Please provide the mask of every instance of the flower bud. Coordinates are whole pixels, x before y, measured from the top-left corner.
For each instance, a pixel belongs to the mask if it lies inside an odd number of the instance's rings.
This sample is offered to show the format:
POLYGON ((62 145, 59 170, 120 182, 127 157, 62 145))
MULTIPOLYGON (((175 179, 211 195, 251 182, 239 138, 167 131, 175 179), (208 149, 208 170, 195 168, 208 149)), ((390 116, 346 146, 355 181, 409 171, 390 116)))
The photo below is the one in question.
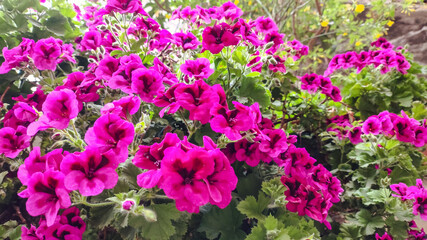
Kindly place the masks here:
POLYGON ((131 200, 127 200, 122 203, 122 208, 125 210, 130 211, 135 204, 135 202, 131 200))

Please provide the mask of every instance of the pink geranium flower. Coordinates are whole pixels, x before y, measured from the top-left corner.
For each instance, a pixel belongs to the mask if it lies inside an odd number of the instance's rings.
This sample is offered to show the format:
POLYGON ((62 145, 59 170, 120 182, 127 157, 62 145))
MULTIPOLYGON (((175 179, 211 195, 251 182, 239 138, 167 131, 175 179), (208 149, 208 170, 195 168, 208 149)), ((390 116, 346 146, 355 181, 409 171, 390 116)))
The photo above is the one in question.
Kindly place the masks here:
POLYGON ((63 89, 49 93, 42 107, 43 115, 35 122, 31 123, 28 127, 27 134, 31 136, 35 135, 39 130, 43 130, 49 128, 63 129, 67 128, 69 123, 71 119, 77 117, 79 110, 79 104, 77 100, 74 92, 68 89, 63 89))
POLYGON ((29 146, 30 144, 31 137, 26 134, 27 130, 24 126, 19 126, 15 129, 10 127, 5 127, 1 129, 0 130, 0 154, 4 154, 6 157, 13 158, 17 157, 21 151, 29 146))
POLYGON ((184 51, 188 50, 189 49, 197 49, 197 47, 201 44, 193 33, 189 32, 185 33, 184 32, 174 33, 174 41, 176 45, 182 47, 184 51))
POLYGON ((3 119, 4 127, 10 127, 15 129, 19 126, 20 126, 28 127, 29 124, 33 122, 39 117, 35 110, 29 105, 27 103, 23 102, 19 102, 13 106, 13 108, 8 111, 5 115, 3 119))
POLYGON ((111 103, 109 103, 105 104, 103 108, 101 108, 101 113, 102 115, 106 114, 111 113, 115 114, 126 120, 130 121, 132 120, 131 116, 139 110, 141 103, 140 97, 131 95, 130 96, 124 97, 118 100, 116 100, 111 103))
POLYGON ((127 159, 128 155, 128 146, 132 143, 134 136, 134 128, 133 124, 120 118, 120 117, 114 114, 107 114, 102 116, 94 122, 94 126, 88 129, 85 136, 85 140, 88 145, 95 146, 99 148, 100 152, 106 152, 112 150, 116 154, 118 162, 123 162, 127 159))
POLYGON ((351 143, 356 145, 357 144, 363 142, 362 138, 361 137, 362 132, 360 127, 354 127, 348 132, 348 136, 351 143))
POLYGON ((105 56, 99 63, 99 64, 95 71, 95 74, 98 79, 103 79, 108 81, 119 68, 119 60, 110 56, 105 56))
POLYGON ((108 0, 105 9, 108 13, 113 12, 118 12, 122 14, 129 13, 139 13, 145 16, 149 16, 148 15, 144 10, 142 7, 142 4, 140 0, 108 0))
POLYGON ((257 31, 261 33, 266 34, 276 31, 280 31, 279 30, 276 24, 272 19, 268 17, 260 16, 255 20, 254 24, 256 27, 257 31))
POLYGON ((158 107, 163 107, 163 108, 159 113, 159 117, 163 117, 165 112, 168 114, 174 114, 180 107, 180 106, 177 101, 175 94, 176 89, 180 86, 185 84, 181 83, 180 83, 172 86, 164 93, 159 94, 154 100, 154 105, 158 107))
POLYGON ((219 103, 219 97, 216 91, 202 80, 200 80, 191 85, 181 85, 176 89, 175 94, 178 104, 190 112, 189 120, 197 120, 204 124, 208 123, 211 117, 210 113, 210 109, 214 104, 219 103))
POLYGON ((84 196, 94 196, 100 194, 105 189, 112 189, 116 184, 118 180, 118 175, 115 169, 119 163, 115 161, 113 157, 106 154, 101 155, 96 147, 89 146, 84 152, 71 154, 67 155, 63 160, 61 164, 61 170, 65 176, 64 183, 66 188, 71 191, 77 190, 84 196))
POLYGON ((205 28, 202 35, 203 39, 202 44, 202 52, 209 50, 211 53, 216 54, 220 52, 224 47, 238 44, 239 40, 231 31, 231 27, 225 23, 220 23, 220 24, 205 28))
POLYGON ((231 193, 236 187, 238 179, 235 174, 234 170, 231 166, 227 158, 219 149, 215 149, 210 151, 209 152, 210 157, 214 160, 215 164, 214 172, 210 175, 204 180, 208 189, 210 198, 209 202, 214 205, 216 205, 220 208, 225 208, 231 201, 232 197, 231 193))
POLYGON ((29 180, 34 173, 39 172, 44 172, 50 169, 58 171, 60 170, 60 165, 62 161, 64 155, 68 154, 68 152, 63 153, 63 149, 56 149, 48 153, 41 157, 40 147, 34 147, 27 158, 25 159, 23 164, 19 167, 17 175, 19 179, 23 185, 27 185, 29 180))
POLYGON ((35 44, 33 52, 31 53, 31 57, 33 60, 36 67, 40 70, 50 70, 54 71, 56 69, 56 65, 60 62, 59 56, 60 57, 62 53, 62 40, 51 37, 49 38, 40 40, 35 44))
POLYGON ((259 148, 260 151, 265 153, 269 156, 273 158, 277 157, 279 154, 285 152, 288 148, 288 146, 286 134, 282 129, 266 129, 262 131, 267 137, 268 135, 268 139, 266 138, 261 139, 260 143, 259 148))
POLYGON ((131 86, 133 91, 139 95, 143 101, 148 102, 153 102, 156 95, 160 94, 164 89, 164 87, 162 79, 162 75, 158 72, 154 70, 150 69, 140 69, 133 70, 132 75, 132 84, 131 86))
POLYGON ((233 3, 234 2, 229 1, 217 8, 217 14, 227 20, 233 20, 240 17, 243 13, 244 12, 233 3))
POLYGON ((210 111, 210 113, 213 117, 210 121, 211 127, 213 131, 225 134, 229 139, 233 141, 242 138, 241 131, 247 131, 251 129, 254 125, 253 119, 251 119, 249 107, 243 105, 238 102, 233 102, 236 109, 230 110, 219 104, 215 105, 210 111))
POLYGON ((199 80, 208 79, 211 74, 214 73, 214 70, 210 68, 210 63, 209 59, 205 58, 199 58, 195 60, 189 60, 185 61, 185 63, 181 65, 180 69, 182 73, 186 75, 186 77, 195 78, 193 79, 199 80))
POLYGON ((373 135, 377 135, 380 133, 381 127, 381 123, 378 118, 377 116, 371 116, 363 123, 362 130, 363 133, 366 134, 372 133, 373 135))
POLYGON ((3 48, 2 52, 5 60, 0 67, 0 74, 4 74, 9 72, 12 68, 17 68, 22 66, 27 63, 28 63, 29 59, 28 60, 28 55, 32 53, 35 42, 33 40, 25 38, 22 38, 22 41, 18 46, 11 49, 10 50, 6 47, 3 48))
POLYGON ((26 204, 26 208, 29 214, 32 216, 44 215, 46 218, 47 226, 53 225, 57 215, 59 209, 70 207, 71 203, 68 192, 65 188, 64 183, 64 177, 63 173, 57 171, 49 170, 43 173, 38 172, 33 174, 28 183, 28 187, 29 197, 26 204))
POLYGON ((163 174, 163 181, 161 186, 167 196, 173 199, 176 199, 176 205, 178 210, 199 213, 199 207, 209 202, 210 196, 208 188, 204 181, 207 181, 208 176, 214 172, 214 167, 215 163, 211 156, 205 150, 199 149, 191 149, 187 152, 184 152, 181 148, 172 147, 165 150, 165 156, 162 161, 161 169, 163 174))

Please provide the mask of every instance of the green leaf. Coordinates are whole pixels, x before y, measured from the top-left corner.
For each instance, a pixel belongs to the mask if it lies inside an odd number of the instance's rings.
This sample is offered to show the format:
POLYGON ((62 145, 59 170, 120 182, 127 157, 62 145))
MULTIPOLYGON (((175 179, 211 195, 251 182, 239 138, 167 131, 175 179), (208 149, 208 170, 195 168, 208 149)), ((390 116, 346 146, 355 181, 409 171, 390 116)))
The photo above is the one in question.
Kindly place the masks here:
POLYGON ((161 204, 151 205, 150 208, 156 213, 157 217, 157 221, 151 222, 146 221, 143 216, 137 216, 137 218, 130 216, 129 223, 130 225, 141 229, 142 237, 148 239, 155 240, 159 240, 168 239, 177 232, 176 231, 172 223, 172 220, 176 220, 182 215, 176 208, 175 204, 170 203, 168 204, 161 204))
POLYGON ((137 176, 141 173, 142 173, 142 170, 134 165, 129 159, 127 162, 126 161, 122 167, 122 177, 130 184, 135 188, 138 189, 139 187, 136 180, 137 176))
POLYGON ((251 233, 247 236, 246 240, 256 240, 265 239, 266 237, 266 230, 260 225, 257 226, 251 229, 251 233))
POLYGON ((269 106, 271 101, 271 97, 269 92, 265 87, 260 84, 256 78, 244 77, 243 78, 241 82, 241 86, 239 90, 238 95, 242 97, 248 97, 259 103, 261 107, 267 107, 269 106))
POLYGON ((412 103, 412 117, 418 120, 419 120, 423 119, 427 117, 427 107, 422 103, 418 101, 416 101, 412 103))
POLYGON ((240 202, 237 207, 238 210, 249 218, 254 218, 259 219, 257 220, 263 219, 266 217, 263 213, 263 212, 267 207, 270 203, 271 199, 266 198, 265 194, 261 192, 259 192, 258 199, 257 201, 254 196, 248 196, 245 200, 240 202))
POLYGON ((270 215, 266 218, 265 218, 264 222, 264 226, 268 232, 268 230, 273 230, 278 228, 278 221, 274 216, 270 215))
POLYGON ((114 219, 116 213, 117 213, 116 209, 114 205, 108 205, 110 206, 97 207, 91 208, 90 211, 90 221, 93 226, 101 229, 111 224, 114 219))
POLYGON ((58 11, 54 10, 50 10, 49 13, 51 16, 52 17, 48 18, 44 24, 48 30, 54 33, 59 36, 64 36, 66 32, 66 27, 70 27, 68 20, 58 11))
POLYGON ((211 239, 215 239, 220 235, 219 240, 237 240, 244 239, 246 235, 240 228, 242 221, 244 217, 236 208, 236 202, 232 201, 225 209, 220 209, 216 206, 213 206, 210 211, 204 214, 202 218, 200 226, 197 230, 201 232, 206 232, 207 238, 211 239))
POLYGON ((361 226, 365 228, 365 234, 370 235, 375 233, 375 229, 377 228, 381 228, 383 227, 385 223, 382 217, 380 216, 374 216, 371 212, 366 209, 361 209, 356 215, 356 219, 358 220, 357 225, 361 226))
POLYGON ((403 221, 396 221, 392 215, 391 217, 387 218, 386 221, 387 226, 389 226, 389 231, 388 233, 392 235, 394 239, 406 239, 408 236, 407 232, 408 226, 407 222, 403 221))

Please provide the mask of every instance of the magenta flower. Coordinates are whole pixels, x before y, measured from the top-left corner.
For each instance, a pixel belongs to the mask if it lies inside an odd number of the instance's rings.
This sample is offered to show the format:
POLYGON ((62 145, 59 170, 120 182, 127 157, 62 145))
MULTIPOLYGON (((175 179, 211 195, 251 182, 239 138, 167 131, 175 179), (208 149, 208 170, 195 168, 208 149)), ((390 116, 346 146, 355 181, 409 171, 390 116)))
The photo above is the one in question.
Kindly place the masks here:
POLYGON ((4 47, 2 51, 5 60, 0 67, 0 74, 4 74, 9 72, 12 68, 16 68, 20 67, 29 61, 28 56, 28 55, 32 53, 34 45, 35 44, 34 40, 23 38, 21 43, 16 47, 9 50, 8 49, 7 47, 4 47))
POLYGON ((277 26, 274 21, 270 18, 268 17, 260 16, 255 20, 254 24, 256 27, 257 31, 261 33, 266 34, 274 32, 278 32, 279 30, 277 26))
POLYGON ((300 59, 302 57, 300 56, 308 55, 309 47, 303 44, 297 40, 291 40, 293 41, 289 41, 286 43, 293 51, 293 58, 295 61, 300 59))
POLYGON ((134 136, 134 128, 133 124, 120 118, 120 117, 114 114, 107 114, 103 115, 95 121, 94 126, 88 129, 84 139, 88 145, 99 147, 99 151, 104 153, 110 150, 112 150, 117 157, 117 162, 123 162, 127 159, 128 155, 128 146, 132 143, 134 136))
POLYGON ((34 173, 39 172, 44 172, 50 169, 58 171, 60 170, 60 165, 62 161, 64 155, 68 154, 68 152, 63 153, 63 149, 56 149, 48 153, 41 157, 40 147, 34 147, 27 158, 25 159, 23 164, 19 167, 17 175, 19 179, 23 185, 27 185, 29 180, 34 173))
POLYGON ((203 37, 202 46, 202 52, 209 50, 211 53, 216 54, 220 52, 225 47, 238 44, 239 40, 231 31, 231 27, 226 23, 222 23, 211 27, 206 27, 203 32, 202 37, 203 37))
POLYGON ((286 133, 281 129, 266 129, 262 132, 270 139, 261 139, 260 143, 259 148, 260 151, 265 153, 269 156, 273 158, 277 157, 279 154, 285 152, 288 148, 286 133))
POLYGON ((248 142, 246 139, 242 139, 234 143, 230 143, 234 145, 234 153, 235 151, 234 157, 236 160, 246 162, 249 166, 254 167, 258 165, 261 159, 261 154, 259 150, 259 143, 256 142, 252 143, 248 142))
POLYGON ((118 161, 116 163, 110 155, 110 160, 108 155, 100 155, 99 151, 96 147, 88 146, 84 152, 80 153, 68 154, 63 160, 61 164, 61 172, 63 172, 65 176, 64 183, 65 187, 70 191, 78 190, 83 196, 94 196, 100 194, 105 189, 112 189, 116 184, 118 180, 118 175, 115 169, 118 165, 118 161))
POLYGON ((143 101, 148 102, 153 102, 156 95, 160 94, 164 90, 164 86, 162 80, 162 75, 158 72, 154 70, 148 69, 137 69, 132 72, 132 84, 131 86, 133 91, 139 95, 143 101))
POLYGON ((56 69, 56 65, 60 62, 59 58, 62 53, 62 40, 51 37, 49 38, 40 40, 35 44, 34 49, 31 55, 35 65, 39 70, 50 70, 54 71, 56 69))
POLYGON ((413 213, 414 215, 418 215, 419 214, 421 219, 425 221, 427 221, 427 210, 426 212, 427 204, 427 192, 425 189, 421 189, 416 193, 414 195, 415 203, 414 201, 413 209, 413 213))
POLYGON ((99 63, 99 64, 95 71, 95 74, 98 79, 103 79, 108 81, 119 68, 119 60, 114 58, 110 56, 105 56, 99 63))
POLYGON ((187 152, 185 152, 179 148, 174 147, 165 150, 165 155, 162 161, 161 170, 163 174, 163 181, 161 186, 167 196, 176 200, 176 205, 178 210, 192 212, 196 213, 199 212, 199 207, 209 202, 210 197, 210 193, 204 181, 207 181, 208 176, 214 172, 214 161, 207 151, 200 149, 191 149, 187 152))
POLYGON ((56 218, 59 208, 68 208, 71 204, 71 202, 67 191, 64 186, 64 177, 63 173, 56 171, 49 170, 43 173, 38 172, 33 174, 28 183, 28 187, 29 197, 26 203, 26 208, 29 214, 32 216, 44 215, 46 218, 47 226, 52 226, 56 218))
POLYGON ((180 86, 185 84, 181 83, 179 83, 172 86, 164 93, 159 94, 154 100, 154 105, 158 107, 163 107, 163 109, 159 112, 159 116, 163 118, 164 114, 168 109, 167 114, 174 114, 180 107, 180 106, 177 101, 175 94, 176 89, 180 86))
POLYGON ((423 147, 427 142, 427 128, 422 126, 417 126, 416 128, 415 126, 414 133, 415 134, 414 141, 411 143, 416 147, 423 147))
POLYGON ((213 159, 215 163, 214 172, 210 175, 204 180, 208 189, 210 198, 209 202, 212 204, 217 206, 222 209, 229 205, 231 201, 232 197, 231 193, 236 187, 238 179, 235 174, 234 170, 231 166, 227 158, 219 149, 216 149, 208 152, 213 159))
POLYGON ((318 76, 320 83, 320 85, 321 93, 327 95, 331 94, 333 87, 332 83, 331 82, 330 78, 322 76, 318 76))
POLYGON ((27 97, 25 99, 22 95, 17 97, 12 97, 13 100, 26 103, 31 106, 35 107, 38 111, 42 111, 42 106, 47 96, 41 89, 41 86, 39 85, 34 93, 27 95, 27 97))
POLYGON ((195 80, 199 80, 208 79, 211 74, 214 73, 214 69, 210 69, 210 63, 209 59, 205 58, 199 58, 195 60, 186 60, 185 63, 180 66, 180 69, 182 73, 186 75, 186 77, 194 78, 195 80))
POLYGON ((167 84, 171 86, 178 83, 178 80, 175 74, 164 64, 156 57, 153 61, 153 66, 152 68, 160 73, 163 77, 162 81, 167 84))
POLYGON ((273 43, 272 47, 267 50, 266 53, 270 54, 274 54, 279 49, 280 45, 284 43, 283 39, 285 35, 275 31, 269 33, 265 36, 264 41, 266 43, 272 42, 273 43))
POLYGON ((0 154, 4 154, 6 157, 13 158, 17 157, 21 151, 29 146, 30 144, 31 137, 26 134, 27 129, 23 126, 19 126, 15 129, 10 127, 5 127, 1 129, 0 130, 0 154))
POLYGON ((230 110, 219 104, 217 104, 210 110, 210 114, 214 117, 210 120, 211 127, 213 131, 225 134, 229 139, 233 141, 242 138, 241 131, 248 131, 253 127, 254 123, 252 119, 251 119, 249 107, 243 105, 238 102, 233 102, 236 109, 230 110))
POLYGON ((184 51, 188 50, 189 49, 197 49, 200 44, 201 44, 193 33, 189 32, 185 33, 181 32, 180 33, 176 33, 172 36, 174 36, 174 41, 176 45, 182 47, 184 51))
POLYGON ((43 239, 43 235, 40 234, 36 232, 37 230, 35 226, 31 225, 29 230, 25 225, 22 225, 21 228, 21 239, 24 240, 39 240, 43 239))
POLYGON ((311 94, 312 94, 317 91, 317 90, 320 85, 320 80, 318 75, 314 73, 312 74, 305 74, 304 76, 300 77, 301 81, 301 89, 306 90, 311 94))
POLYGON ((99 31, 91 30, 92 31, 87 31, 84 35, 80 43, 80 49, 81 51, 85 51, 96 50, 100 45, 101 47, 102 38, 101 34, 99 31))
POLYGON ((124 56, 120 58, 120 65, 118 69, 112 75, 108 82, 108 86, 113 89, 120 89, 124 92, 130 94, 136 93, 131 87, 132 79, 132 73, 137 69, 145 69, 145 67, 142 63, 141 59, 138 55, 134 54, 130 54, 129 56, 124 56))
POLYGON ((100 87, 95 85, 93 82, 86 78, 85 74, 81 72, 74 72, 70 74, 69 74, 66 79, 63 80, 64 84, 63 85, 56 88, 55 90, 59 90, 67 88, 68 89, 72 90, 76 95, 77 100, 80 102, 79 107, 79 109, 82 109, 82 105, 81 102, 93 102, 98 100, 99 98, 99 94, 98 96, 97 91, 100 87))
POLYGON ((234 3, 230 1, 225 3, 224 4, 217 8, 217 14, 227 20, 235 20, 235 19, 240 17, 243 13, 243 11, 234 4, 234 3))
POLYGON ((252 30, 252 26, 249 24, 243 19, 239 19, 232 27, 232 33, 238 36, 243 40, 247 41, 253 45, 256 46, 261 46, 263 43, 263 41, 259 39, 258 38, 257 34, 252 30))
POLYGON ((27 134, 30 136, 34 136, 39 130, 43 130, 49 128, 63 129, 67 128, 69 123, 71 119, 77 117, 79 110, 79 104, 77 100, 74 92, 68 89, 61 89, 63 90, 55 91, 49 93, 42 107, 43 115, 35 122, 31 123, 28 127, 27 134))
POLYGON ((338 59, 338 64, 341 68, 345 69, 353 67, 358 64, 358 57, 357 53, 352 51, 353 52, 347 52, 341 55, 340 56, 338 59))
POLYGON ((4 127, 10 127, 15 129, 19 126, 20 126, 28 127, 29 124, 33 122, 39 117, 35 110, 29 105, 27 103, 23 102, 19 102, 13 106, 13 108, 8 111, 5 115, 3 119, 4 127))
POLYGON ((396 137, 399 141, 406 142, 413 142, 415 139, 415 133, 412 129, 412 124, 409 118, 407 116, 405 117, 399 117, 393 121, 394 129, 395 134, 396 132, 396 137))
POLYGON ((351 143, 356 145, 357 144, 363 142, 363 141, 361 137, 362 131, 360 127, 354 127, 348 132, 348 136, 351 143))
POLYGON ((341 93, 340 89, 336 86, 332 86, 331 92, 328 94, 325 95, 329 97, 335 102, 340 102, 342 99, 341 93))
POLYGON ((279 56, 275 55, 273 56, 275 63, 272 63, 268 66, 271 71, 275 72, 279 72, 286 73, 286 68, 284 64, 286 59, 283 59, 279 56))
POLYGON ((132 120, 131 116, 139 110, 141 103, 140 97, 131 95, 130 96, 124 97, 118 100, 116 100, 111 103, 109 103, 105 104, 103 108, 101 108, 101 114, 104 115, 110 113, 112 113, 119 116, 124 119, 130 121, 132 120))
POLYGON ((386 232, 381 236, 377 233, 375 235, 375 239, 378 240, 393 240, 393 237, 386 232))
POLYGON ((407 70, 411 68, 411 66, 409 62, 408 62, 404 56, 399 53, 396 54, 396 59, 395 59, 397 67, 396 65, 397 72, 398 71, 403 74, 407 74, 407 70))
POLYGON ((138 13, 143 15, 144 16, 148 16, 148 14, 143 10, 141 1, 137 0, 107 0, 107 5, 106 3, 105 9, 108 13, 113 12, 118 12, 122 14, 129 13, 138 13))
POLYGON ((202 80, 197 80, 194 84, 190 85, 181 85, 176 89, 175 94, 178 104, 190 112, 189 120, 197 120, 204 124, 208 123, 211 117, 210 113, 210 109, 215 105, 213 104, 219 103, 219 96, 213 88, 207 84, 202 80))
POLYGON ((252 59, 248 62, 247 67, 250 67, 252 72, 256 72, 254 71, 261 73, 262 69, 263 63, 261 60, 261 57, 259 55, 259 51, 257 51, 257 52, 252 55, 251 54, 252 59))
POLYGON ((362 130, 363 133, 366 134, 372 133, 373 135, 377 135, 380 133, 381 127, 381 123, 377 116, 371 116, 363 123, 362 130))
POLYGON ((125 210, 130 211, 135 204, 135 202, 131 200, 127 200, 122 203, 122 208, 125 210))

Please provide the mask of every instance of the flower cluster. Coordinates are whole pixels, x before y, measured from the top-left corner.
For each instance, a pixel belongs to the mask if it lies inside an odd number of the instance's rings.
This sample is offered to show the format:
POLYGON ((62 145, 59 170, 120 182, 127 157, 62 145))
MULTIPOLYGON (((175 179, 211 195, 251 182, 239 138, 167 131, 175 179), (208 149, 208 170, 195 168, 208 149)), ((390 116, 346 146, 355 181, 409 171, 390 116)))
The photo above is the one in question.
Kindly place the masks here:
POLYGON ((56 70, 56 65, 65 60, 76 64, 76 62, 72 55, 74 51, 72 44, 63 44, 62 40, 51 37, 46 39, 41 39, 35 43, 34 40, 24 38, 20 45, 9 50, 7 47, 3 48, 3 55, 5 60, 0 68, 0 75, 8 72, 14 68, 21 68, 31 66, 36 69, 43 70, 56 70))
MULTIPOLYGON (((384 38, 380 38, 371 44, 373 46, 379 48, 375 50, 363 51, 359 53, 355 52, 349 52, 342 54, 335 55, 331 60, 327 69, 323 75, 328 76, 335 71, 339 69, 357 68, 358 73, 359 72, 368 65, 372 65, 376 68, 380 68, 381 75, 391 71, 392 68, 394 68, 402 74, 406 74, 408 69, 411 67, 409 63, 406 59, 404 55, 392 49, 395 47, 384 38)), ((398 51, 401 48, 397 48, 398 51)))
POLYGON ((63 211, 62 215, 58 215, 52 225, 48 225, 45 219, 40 219, 38 228, 32 225, 28 228, 24 226, 21 227, 22 235, 21 234, 22 240, 61 239, 82 239, 82 236, 86 228, 86 224, 79 215, 80 214, 80 210, 74 206, 63 211))
POLYGON ((310 156, 304 148, 296 148, 295 146, 291 145, 286 152, 281 154, 280 159, 283 161, 278 165, 284 167, 285 174, 281 179, 282 183, 288 188, 285 192, 286 199, 288 202, 286 206, 289 211, 296 212, 301 216, 307 215, 308 216, 315 220, 325 224, 331 230, 331 224, 326 220, 329 210, 333 204, 339 202, 340 200, 339 196, 343 191, 339 180, 335 177, 322 165, 313 165, 317 161, 310 156))
POLYGON ((221 208, 225 208, 231 201, 231 192, 235 189, 237 182, 237 178, 227 158, 216 146, 210 138, 204 137, 205 148, 198 147, 190 143, 185 138, 182 142, 176 134, 167 133, 162 142, 147 146, 141 145, 133 160, 134 164, 139 167, 148 170, 138 176, 138 185, 145 188, 150 188, 156 186, 164 190, 165 194, 172 199, 175 199, 177 209, 181 211, 187 211, 193 213, 199 212, 199 207, 208 203, 208 202, 221 208))
POLYGON ((301 89, 306 90, 311 94, 315 93, 320 88, 321 93, 329 97, 334 101, 339 103, 342 99, 340 90, 337 86, 333 86, 331 82, 330 78, 318 75, 314 73, 310 74, 306 74, 304 75, 305 76, 299 77, 301 81, 301 89))
POLYGON ((421 179, 417 179, 415 186, 410 186, 408 187, 405 183, 393 184, 389 187, 397 194, 392 194, 393 197, 397 197, 404 201, 409 201, 413 202, 413 215, 420 215, 420 218, 427 221, 427 213, 426 209, 427 205, 427 191, 424 187, 421 179))
POLYGON ((416 147, 423 147, 427 142, 427 130, 426 121, 423 121, 423 124, 413 118, 408 117, 405 112, 401 111, 401 116, 387 111, 384 111, 376 115, 371 116, 358 126, 353 126, 349 119, 349 115, 336 116, 328 120, 328 123, 335 125, 328 128, 328 131, 336 133, 339 139, 343 139, 347 136, 353 144, 363 143, 362 134, 368 134, 377 135, 381 134, 387 137, 391 137, 395 136, 398 141, 411 143, 416 147))

